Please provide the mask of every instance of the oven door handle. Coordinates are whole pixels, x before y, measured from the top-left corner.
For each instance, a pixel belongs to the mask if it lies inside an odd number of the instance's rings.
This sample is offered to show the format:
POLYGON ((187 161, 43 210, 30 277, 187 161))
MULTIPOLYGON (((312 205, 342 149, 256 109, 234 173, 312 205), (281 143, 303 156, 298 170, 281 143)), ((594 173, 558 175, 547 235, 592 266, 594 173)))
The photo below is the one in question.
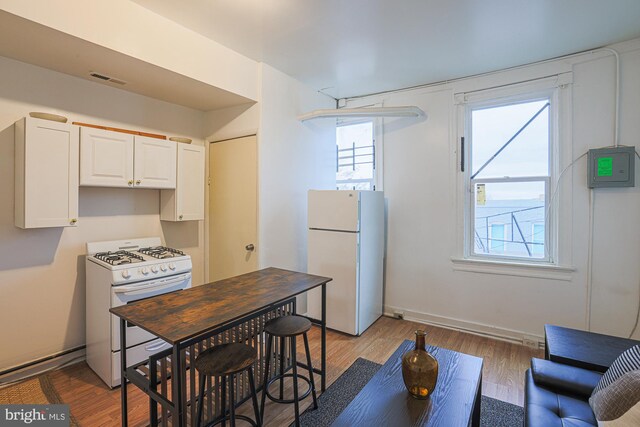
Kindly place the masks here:
POLYGON ((142 293, 146 293, 151 290, 161 290, 172 286, 178 283, 188 280, 191 275, 190 274, 186 274, 180 276, 176 278, 166 280, 156 281, 152 283, 145 285, 129 285, 117 286, 113 288, 115 293, 122 293, 130 295, 133 295, 142 293))
POLYGON ((160 340, 153 341, 146 346, 145 345, 145 350, 148 351, 154 351, 159 350, 165 347, 170 347, 169 343, 165 342, 165 341, 160 339, 160 340))

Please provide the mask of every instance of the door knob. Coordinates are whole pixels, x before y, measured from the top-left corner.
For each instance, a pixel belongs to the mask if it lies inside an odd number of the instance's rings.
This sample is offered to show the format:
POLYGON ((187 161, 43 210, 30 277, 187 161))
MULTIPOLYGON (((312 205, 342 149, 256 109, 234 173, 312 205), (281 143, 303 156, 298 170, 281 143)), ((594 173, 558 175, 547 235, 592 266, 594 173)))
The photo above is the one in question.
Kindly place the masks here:
POLYGON ((245 246, 245 249, 248 251, 252 251, 256 248, 255 247, 253 244, 249 244, 245 246))

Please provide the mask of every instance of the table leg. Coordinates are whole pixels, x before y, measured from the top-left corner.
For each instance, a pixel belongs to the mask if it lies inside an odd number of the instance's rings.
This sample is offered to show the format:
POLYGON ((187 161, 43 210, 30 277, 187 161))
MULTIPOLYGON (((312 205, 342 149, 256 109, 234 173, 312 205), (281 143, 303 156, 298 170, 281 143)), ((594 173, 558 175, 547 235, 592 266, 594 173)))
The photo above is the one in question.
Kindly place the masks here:
POLYGON ((172 397, 174 408, 174 412, 173 417, 175 421, 175 425, 179 427, 184 426, 183 415, 184 407, 183 409, 182 388, 181 361, 179 344, 175 343, 173 347, 172 358, 172 371, 171 375, 172 387, 172 397))
POLYGON ((482 374, 480 377, 478 387, 473 409, 471 427, 480 427, 481 406, 482 384, 482 374))
MULTIPOLYGON (((157 402, 149 395, 149 401, 150 427, 158 427, 158 417, 157 402)), ((149 358, 149 367, 150 387, 152 391, 157 391, 157 362, 149 358)))
POLYGON ((122 426, 124 427, 128 426, 127 396, 126 359, 126 323, 125 319, 121 318, 120 321, 120 338, 121 372, 121 418, 122 426))
POLYGON ((321 372, 322 370, 321 379, 321 391, 324 392, 326 385, 326 284, 323 284, 321 293, 322 295, 321 320, 321 372))

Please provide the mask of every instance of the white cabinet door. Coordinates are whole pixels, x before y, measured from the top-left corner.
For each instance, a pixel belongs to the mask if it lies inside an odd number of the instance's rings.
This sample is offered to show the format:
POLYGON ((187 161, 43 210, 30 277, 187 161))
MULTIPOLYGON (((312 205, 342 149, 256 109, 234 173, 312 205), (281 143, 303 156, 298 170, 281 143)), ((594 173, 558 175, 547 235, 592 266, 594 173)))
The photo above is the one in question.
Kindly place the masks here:
POLYGON ((80 153, 80 185, 85 186, 128 187, 133 186, 133 163, 134 141, 133 135, 104 130, 85 127, 81 127, 80 134, 81 148, 80 153))
POLYGON ((177 181, 175 190, 163 190, 161 193, 161 220, 172 221, 204 220, 205 162, 205 147, 181 143, 177 145, 177 181))
POLYGON ((78 174, 79 152, 79 135, 78 126, 33 118, 25 118, 15 123, 15 226, 22 228, 32 228, 74 226, 77 224, 78 208, 78 174))
POLYGON ((141 136, 135 136, 134 169, 134 180, 136 188, 176 189, 176 163, 177 151, 176 142, 147 137, 141 136))

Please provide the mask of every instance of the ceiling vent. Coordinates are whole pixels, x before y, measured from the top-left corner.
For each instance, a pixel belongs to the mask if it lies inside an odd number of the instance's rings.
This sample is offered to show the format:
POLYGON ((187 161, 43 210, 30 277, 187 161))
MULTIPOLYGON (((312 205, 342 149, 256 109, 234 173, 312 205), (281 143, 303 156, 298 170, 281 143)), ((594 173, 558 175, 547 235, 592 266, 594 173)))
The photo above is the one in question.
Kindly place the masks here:
POLYGON ((91 71, 90 76, 104 81, 108 81, 117 84, 121 85, 125 85, 126 83, 125 81, 110 77, 104 74, 96 72, 92 72, 91 71))

